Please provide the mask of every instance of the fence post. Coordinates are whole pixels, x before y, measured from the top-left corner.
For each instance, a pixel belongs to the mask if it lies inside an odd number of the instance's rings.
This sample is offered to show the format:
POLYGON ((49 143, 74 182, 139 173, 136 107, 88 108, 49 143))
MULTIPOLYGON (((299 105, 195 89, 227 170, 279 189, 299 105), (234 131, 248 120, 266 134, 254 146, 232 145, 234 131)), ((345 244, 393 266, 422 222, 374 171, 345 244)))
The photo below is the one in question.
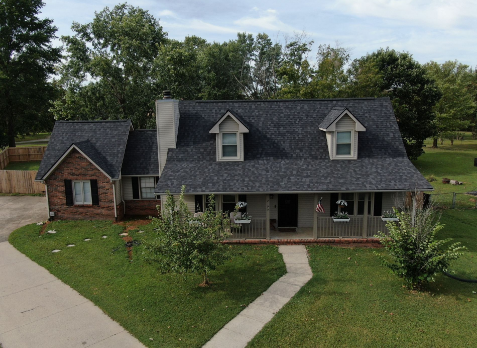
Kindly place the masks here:
POLYGON ((456 194, 457 193, 453 192, 452 208, 453 209, 455 209, 456 203, 456 194))

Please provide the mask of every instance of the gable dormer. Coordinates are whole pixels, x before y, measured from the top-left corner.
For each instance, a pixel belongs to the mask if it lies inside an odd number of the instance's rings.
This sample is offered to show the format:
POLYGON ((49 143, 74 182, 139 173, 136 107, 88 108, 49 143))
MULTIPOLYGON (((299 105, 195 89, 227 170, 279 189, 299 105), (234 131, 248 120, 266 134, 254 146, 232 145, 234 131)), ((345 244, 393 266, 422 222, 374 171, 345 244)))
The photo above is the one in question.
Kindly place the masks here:
POLYGON ((228 110, 215 124, 209 132, 212 134, 216 134, 216 155, 217 161, 244 161, 244 140, 243 133, 249 133, 248 128, 243 123, 238 116, 234 114, 231 110, 228 110))
POLYGON ((318 128, 326 133, 326 136, 329 154, 331 160, 341 160, 358 159, 358 133, 367 130, 364 126, 347 108, 339 107, 334 107, 328 114, 318 128))

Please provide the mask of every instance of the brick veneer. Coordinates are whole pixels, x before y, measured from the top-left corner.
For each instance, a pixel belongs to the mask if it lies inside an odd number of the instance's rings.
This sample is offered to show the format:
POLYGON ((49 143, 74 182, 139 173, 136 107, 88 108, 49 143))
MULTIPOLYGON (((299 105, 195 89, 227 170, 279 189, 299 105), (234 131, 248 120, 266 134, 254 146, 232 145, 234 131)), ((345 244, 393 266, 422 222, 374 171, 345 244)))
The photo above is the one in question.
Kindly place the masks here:
POLYGON ((126 215, 149 216, 158 217, 158 212, 156 206, 161 204, 161 200, 126 200, 126 215))
MULTIPOLYGON (((106 176, 94 165, 78 151, 73 149, 70 153, 48 178, 45 182, 47 186, 49 207, 50 211, 55 213, 55 219, 68 220, 82 219, 87 220, 99 219, 102 220, 115 220, 114 209, 113 184, 107 176, 106 176), (71 180, 87 180, 96 179, 98 184, 99 205, 80 205, 66 206, 65 186, 64 179, 71 180)), ((118 206, 118 219, 123 210, 121 202, 118 206)))

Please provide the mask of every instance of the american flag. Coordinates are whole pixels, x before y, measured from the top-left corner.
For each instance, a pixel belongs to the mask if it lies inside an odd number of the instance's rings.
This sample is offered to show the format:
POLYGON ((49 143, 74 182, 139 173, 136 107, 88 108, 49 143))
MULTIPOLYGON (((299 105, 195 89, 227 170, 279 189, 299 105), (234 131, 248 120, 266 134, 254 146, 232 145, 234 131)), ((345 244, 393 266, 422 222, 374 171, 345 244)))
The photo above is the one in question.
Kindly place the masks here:
POLYGON ((325 211, 321 203, 322 199, 322 197, 319 201, 319 202, 316 208, 316 212, 321 213, 325 213, 325 211))

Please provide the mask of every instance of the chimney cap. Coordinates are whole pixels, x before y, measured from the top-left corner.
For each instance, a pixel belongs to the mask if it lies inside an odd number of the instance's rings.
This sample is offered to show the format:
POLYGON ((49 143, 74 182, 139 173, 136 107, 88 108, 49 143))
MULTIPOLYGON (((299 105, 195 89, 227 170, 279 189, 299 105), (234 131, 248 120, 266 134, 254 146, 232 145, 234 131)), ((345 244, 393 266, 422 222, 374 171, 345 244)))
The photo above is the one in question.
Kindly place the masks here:
POLYGON ((169 90, 164 90, 163 93, 163 99, 169 99, 173 98, 171 96, 171 91, 169 90))

